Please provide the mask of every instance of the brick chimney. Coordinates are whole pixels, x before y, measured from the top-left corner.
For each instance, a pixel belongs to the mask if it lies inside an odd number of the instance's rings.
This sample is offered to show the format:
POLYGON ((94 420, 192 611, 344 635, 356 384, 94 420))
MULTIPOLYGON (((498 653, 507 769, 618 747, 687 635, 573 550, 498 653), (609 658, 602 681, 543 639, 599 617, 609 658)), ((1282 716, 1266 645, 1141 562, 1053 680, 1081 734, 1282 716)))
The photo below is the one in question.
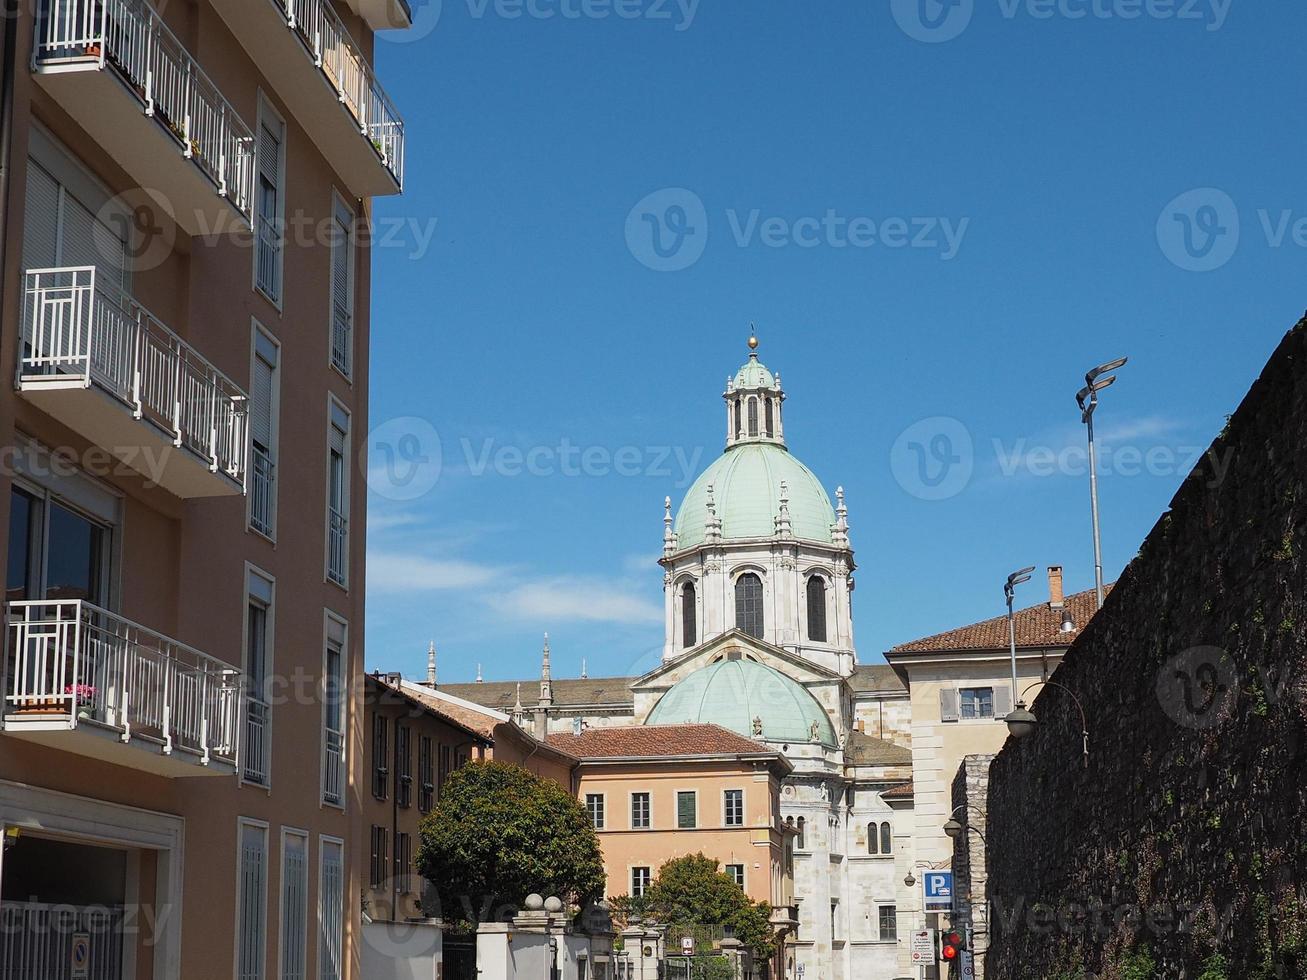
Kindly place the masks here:
POLYGON ((1048 566, 1048 575, 1050 599, 1049 604, 1051 608, 1062 608, 1064 604, 1063 571, 1062 566, 1048 566))

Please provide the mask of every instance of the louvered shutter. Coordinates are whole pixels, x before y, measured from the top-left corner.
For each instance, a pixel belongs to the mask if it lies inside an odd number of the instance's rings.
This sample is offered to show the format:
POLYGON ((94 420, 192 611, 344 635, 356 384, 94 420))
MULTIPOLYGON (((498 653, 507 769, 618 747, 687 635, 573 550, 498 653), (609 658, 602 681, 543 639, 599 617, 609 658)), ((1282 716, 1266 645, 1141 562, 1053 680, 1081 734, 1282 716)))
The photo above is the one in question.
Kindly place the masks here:
POLYGON ((58 260, 59 197, 60 191, 57 181, 33 160, 29 160, 24 228, 23 259, 25 269, 48 268, 56 267, 58 260))
POLYGON ((678 794, 677 800, 678 822, 678 828, 687 829, 694 828, 696 824, 697 810, 695 793, 690 792, 683 792, 678 794))
POLYGON ((112 296, 123 289, 126 261, 126 244, 118 232, 97 219, 95 214, 64 188, 62 192, 62 213, 59 262, 61 266, 91 266, 96 268, 97 288, 112 296))
POLYGON ((1013 711, 1012 693, 1010 688, 1006 686, 999 686, 993 689, 993 706, 995 719, 1001 721, 1013 711))
POLYGON ((273 188, 277 188, 279 183, 281 142, 280 126, 275 128, 265 121, 259 126, 258 161, 258 169, 260 174, 273 188))
POLYGON ((958 722, 960 713, 959 708, 959 691, 955 688, 943 688, 940 692, 940 699, 941 721, 946 722, 958 722))
POLYGON ((272 438, 273 395, 276 351, 266 352, 261 342, 256 350, 251 382, 251 428, 253 441, 266 452, 271 450, 272 438), (267 356, 270 352, 271 363, 267 356))

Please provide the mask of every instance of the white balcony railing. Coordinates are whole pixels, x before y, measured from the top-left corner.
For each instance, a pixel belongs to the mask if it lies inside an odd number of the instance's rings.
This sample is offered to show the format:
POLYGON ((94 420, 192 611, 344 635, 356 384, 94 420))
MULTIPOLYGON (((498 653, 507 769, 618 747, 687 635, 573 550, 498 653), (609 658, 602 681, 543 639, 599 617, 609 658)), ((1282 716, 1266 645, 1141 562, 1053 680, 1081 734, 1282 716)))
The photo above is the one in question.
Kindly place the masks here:
POLYGON ((155 11, 145 0, 41 0, 34 55, 38 67, 92 61, 114 70, 141 101, 145 110, 171 132, 187 156, 213 183, 249 222, 253 192, 254 140, 248 127, 155 11))
POLYGON ((405 126, 402 119, 388 96, 378 82, 371 67, 328 0, 270 0, 305 44, 309 56, 333 86, 343 106, 350 112, 363 137, 369 140, 385 166, 401 188, 403 184, 405 126))
POLYGON ((251 695, 246 698, 245 723, 245 746, 243 768, 243 777, 246 781, 266 786, 269 780, 270 718, 270 707, 266 702, 251 695))
POLYGON ((347 378, 351 376, 352 364, 352 326, 349 310, 333 302, 331 359, 334 366, 347 378))
POLYGON ((252 461, 250 489, 250 525, 256 530, 271 537, 274 532, 275 466, 266 450, 255 444, 252 451, 252 461))
POLYGON ((6 727, 25 718, 43 721, 54 715, 63 718, 70 729, 87 724, 118 731, 123 742, 142 737, 158 743, 166 755, 182 750, 195 754, 199 763, 207 764, 215 759, 235 765, 239 742, 239 708, 243 686, 240 672, 227 664, 83 600, 38 600, 7 603, 7 651, 4 705, 6 727))
POLYGON ((330 580, 342 586, 346 584, 347 577, 348 537, 346 516, 335 508, 328 506, 328 576, 330 580))
POLYGON ((172 437, 173 443, 198 455, 211 469, 244 486, 246 466, 247 397, 242 390, 184 341, 124 292, 98 281, 95 267, 27 270, 20 377, 22 386, 81 381, 84 386, 95 384, 124 403, 140 418, 156 424, 172 437))
POLYGON ((342 732, 327 727, 324 732, 325 754, 323 798, 327 803, 343 804, 343 787, 344 777, 343 754, 344 738, 342 732))

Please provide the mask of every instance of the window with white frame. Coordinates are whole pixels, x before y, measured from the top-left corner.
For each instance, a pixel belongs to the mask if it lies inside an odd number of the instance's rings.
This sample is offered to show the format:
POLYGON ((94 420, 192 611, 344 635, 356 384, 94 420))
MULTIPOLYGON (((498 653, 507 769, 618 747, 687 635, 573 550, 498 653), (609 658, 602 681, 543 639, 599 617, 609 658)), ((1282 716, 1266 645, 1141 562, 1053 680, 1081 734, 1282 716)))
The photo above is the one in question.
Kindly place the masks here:
POLYGON ((251 528, 270 538, 275 537, 276 493, 277 424, 280 352, 277 342, 265 331, 256 325, 253 329, 253 351, 251 372, 249 424, 251 435, 251 476, 249 494, 249 523, 251 528))
POLYGON ((337 839, 320 837, 319 898, 318 916, 319 930, 319 980, 343 980, 343 925, 345 910, 345 877, 343 851, 343 843, 337 839))
POLYGON ((237 980, 264 980, 266 955, 266 890, 268 877, 267 860, 267 826, 241 821, 240 828, 239 877, 237 899, 237 980))
POLYGON ((883 942, 897 941, 898 936, 897 923, 897 910, 895 905, 883 905, 879 907, 878 914, 879 939, 883 942))
POLYGON ((306 980, 308 931, 309 871, 308 835, 299 831, 283 830, 282 842, 280 955, 280 980, 306 980))
POLYGON ((727 864, 725 867, 725 872, 735 883, 741 890, 745 888, 745 864, 727 864))
POLYGON ((331 364, 347 378, 352 376, 354 324, 354 231, 355 215, 343 201, 338 198, 333 203, 330 270, 331 312, 330 337, 331 364))
POLYGON ((260 100, 256 157, 257 162, 255 258, 255 285, 273 302, 279 304, 282 299, 284 188, 285 162, 284 158, 285 126, 264 100, 260 100))
POLYGON ((605 825, 605 802, 603 794, 586 794, 586 806, 592 825, 596 829, 603 829, 605 825))
POLYGON ((637 792, 631 794, 631 829, 649 829, 651 825, 651 797, 649 792, 637 792))
POLYGON ((340 586, 347 585, 348 563, 349 457, 350 415, 344 408, 332 399, 330 406, 327 503, 327 578, 340 586))
POLYGON ((323 727, 323 801, 338 806, 344 803, 344 760, 347 687, 347 624, 329 613, 326 618, 326 638, 324 654, 323 727))
POLYGON ((650 867, 633 867, 631 871, 631 893, 632 897, 639 897, 643 896, 650 886, 652 876, 650 867))
POLYGON ((269 700, 269 683, 271 676, 274 603, 274 583, 271 578, 252 569, 247 569, 246 648, 245 653, 246 701, 243 780, 267 787, 270 781, 271 714, 269 700))
POLYGON ((742 827, 744 823, 744 791, 737 789, 727 789, 724 794, 724 821, 726 827, 742 827))
POLYGON ((994 717, 994 699, 992 687, 976 688, 963 688, 959 690, 959 701, 960 715, 962 719, 981 719, 994 717))

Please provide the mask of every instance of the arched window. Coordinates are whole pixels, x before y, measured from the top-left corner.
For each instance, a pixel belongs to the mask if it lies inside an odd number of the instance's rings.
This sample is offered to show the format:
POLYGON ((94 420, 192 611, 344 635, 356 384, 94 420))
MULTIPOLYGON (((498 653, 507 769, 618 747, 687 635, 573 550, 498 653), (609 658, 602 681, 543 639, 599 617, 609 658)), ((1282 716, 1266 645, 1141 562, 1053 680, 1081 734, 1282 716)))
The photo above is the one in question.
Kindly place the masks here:
POLYGON ((766 436, 770 437, 774 435, 773 428, 773 407, 771 399, 766 399, 765 404, 764 422, 765 422, 764 432, 766 436))
POLYGON ((693 582, 686 582, 683 586, 681 592, 682 638, 683 647, 690 648, 694 646, 697 641, 696 604, 696 591, 693 582))
POLYGON ((892 832, 890 823, 886 822, 881 823, 871 822, 867 829, 867 837, 868 853, 872 855, 892 855, 892 832))
POLYGON ((758 436, 758 406, 756 398, 750 398, 748 402, 748 436, 758 436))
POLYGON ((734 404, 734 432, 737 439, 741 436, 742 432, 741 423, 741 406, 738 398, 734 404))
POLYGON ((812 641, 823 642, 827 641, 826 608, 826 589, 824 580, 817 574, 809 578, 806 586, 808 637, 812 641))
POLYGON ((867 845, 869 854, 874 855, 879 854, 878 845, 879 840, 878 831, 878 824, 872 821, 867 828, 867 845))
POLYGON ((761 579, 755 573, 745 573, 736 580, 735 587, 736 615, 736 626, 746 633, 760 639, 764 637, 763 590, 761 579))
POLYGON ((880 853, 887 855, 892 854, 892 834, 891 825, 888 821, 880 824, 880 853))

